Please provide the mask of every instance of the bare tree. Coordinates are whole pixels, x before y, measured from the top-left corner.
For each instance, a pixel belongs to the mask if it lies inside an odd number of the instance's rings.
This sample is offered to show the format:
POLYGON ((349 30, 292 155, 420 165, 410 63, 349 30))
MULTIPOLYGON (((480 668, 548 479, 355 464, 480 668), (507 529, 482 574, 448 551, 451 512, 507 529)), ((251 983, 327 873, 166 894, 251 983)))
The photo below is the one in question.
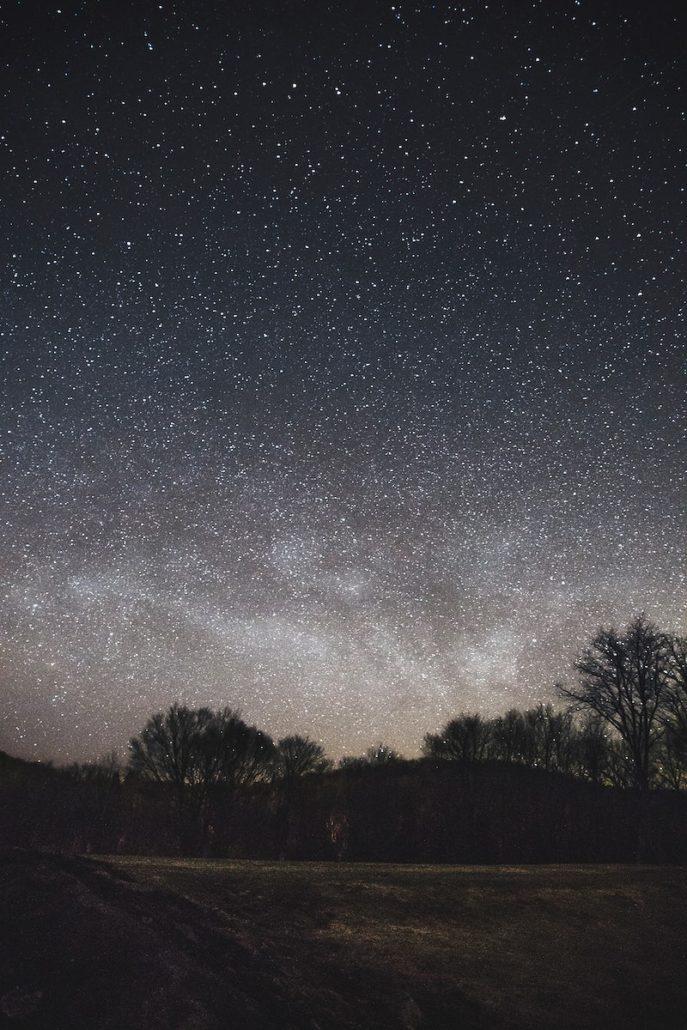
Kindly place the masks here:
POLYGON ((367 750, 364 757, 367 764, 374 766, 394 764, 403 761, 402 756, 394 749, 388 745, 380 742, 367 750))
POLYGON ((244 787, 267 777, 271 770, 275 754, 274 743, 269 735, 245 723, 238 712, 228 707, 212 714, 211 720, 203 727, 198 740, 198 756, 200 779, 206 791, 217 785, 223 785, 232 789, 244 787))
POLYGON ((661 732, 661 719, 668 700, 670 659, 668 638, 643 617, 639 616, 633 620, 623 633, 601 628, 575 664, 580 676, 580 685, 576 688, 559 687, 561 696, 573 702, 578 709, 595 712, 615 729, 624 743, 631 764, 632 785, 644 791, 649 787, 653 749, 661 732))
POLYGON ((510 709, 502 716, 498 717, 492 721, 492 733, 491 756, 504 762, 525 762, 528 750, 527 739, 528 733, 525 719, 522 712, 516 709, 510 709))
POLYGON ((277 777, 288 781, 292 781, 306 774, 324 772, 331 768, 331 761, 326 757, 323 747, 306 736, 292 735, 278 740, 274 761, 274 770, 277 777))
POLYGON ((144 776, 162 783, 171 783, 179 796, 202 777, 202 766, 200 752, 200 740, 203 733, 213 721, 213 713, 207 708, 193 710, 175 703, 164 713, 157 713, 150 718, 138 737, 132 738, 129 745, 129 767, 144 776))
POLYGON ((685 727, 671 721, 665 725, 662 739, 655 755, 654 771, 654 777, 659 786, 673 790, 683 789, 687 784, 687 738, 685 734, 685 727))
POLYGON ((150 718, 139 736, 131 739, 129 763, 131 769, 159 782, 171 782, 180 793, 189 788, 197 788, 196 793, 204 795, 213 786, 222 784, 231 788, 246 786, 268 773, 274 752, 274 743, 268 735, 244 722, 238 713, 228 707, 214 713, 208 708, 191 709, 174 704, 164 713, 159 713, 150 718))
POLYGON ((667 698, 666 711, 663 718, 664 728, 664 738, 658 762, 659 778, 663 784, 673 789, 679 789, 687 783, 687 638, 669 637, 670 655, 668 674, 669 686, 667 698))
POLYGON ((144 777, 162 784, 170 784, 174 792, 174 810, 180 850, 185 854, 196 846, 201 812, 205 795, 204 773, 201 741, 204 733, 213 721, 214 715, 208 708, 192 709, 174 703, 165 713, 157 713, 150 718, 138 737, 132 738, 129 745, 129 768, 144 777))
POLYGON ((382 743, 370 747, 362 756, 344 756, 339 762, 339 768, 350 770, 361 770, 366 769, 372 766, 378 766, 394 764, 403 761, 402 756, 391 747, 382 743))
POLYGON ((606 720, 593 711, 587 711, 574 732, 573 741, 572 765, 576 773, 596 784, 601 784, 609 780, 612 757, 610 752, 611 744, 609 737, 610 729, 606 720))
POLYGON ((369 763, 367 761, 365 756, 357 756, 345 755, 338 761, 338 768, 350 771, 360 771, 369 767, 369 763))
POLYGON ((572 742, 573 734, 571 713, 554 710, 551 704, 541 705, 524 713, 526 724, 529 729, 532 740, 531 753, 533 757, 532 765, 549 770, 570 771, 572 760, 572 742))
POLYGON ((478 714, 463 714, 449 721, 437 735, 427 734, 424 740, 422 749, 424 754, 431 757, 470 762, 477 762, 485 759, 493 736, 493 728, 491 723, 486 721, 478 714))
POLYGON ((674 733, 675 744, 684 750, 687 756, 687 638, 673 637, 670 640, 670 659, 668 675, 669 683, 668 700, 667 704, 674 733))

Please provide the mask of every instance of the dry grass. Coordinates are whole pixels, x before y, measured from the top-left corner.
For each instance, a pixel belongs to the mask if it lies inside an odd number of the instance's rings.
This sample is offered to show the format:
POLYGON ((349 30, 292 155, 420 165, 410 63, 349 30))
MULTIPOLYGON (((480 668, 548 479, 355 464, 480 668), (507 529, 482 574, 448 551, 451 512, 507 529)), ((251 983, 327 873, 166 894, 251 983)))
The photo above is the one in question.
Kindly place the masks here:
POLYGON ((680 868, 609 866, 469 867, 303 864, 117 858, 106 861, 141 884, 174 892, 215 913, 248 950, 272 956, 287 973, 292 991, 311 999, 314 1026, 354 1026, 562 1028, 615 1027, 666 1030, 687 1028, 687 871, 680 868))

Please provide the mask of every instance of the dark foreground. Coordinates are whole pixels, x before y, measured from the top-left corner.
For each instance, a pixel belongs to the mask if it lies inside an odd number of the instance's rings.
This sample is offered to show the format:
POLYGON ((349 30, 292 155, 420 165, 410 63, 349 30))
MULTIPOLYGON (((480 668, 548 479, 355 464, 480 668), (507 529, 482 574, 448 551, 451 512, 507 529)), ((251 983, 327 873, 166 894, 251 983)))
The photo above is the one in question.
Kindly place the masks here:
POLYGON ((346 1028, 463 1028, 626 1028, 681 1028, 687 1027, 687 870, 677 868, 610 866, 451 867, 215 862, 122 858, 101 861, 14 852, 0 861, 0 898, 4 945, 0 954, 0 1026, 17 1028, 235 1030, 342 1030, 346 1028))

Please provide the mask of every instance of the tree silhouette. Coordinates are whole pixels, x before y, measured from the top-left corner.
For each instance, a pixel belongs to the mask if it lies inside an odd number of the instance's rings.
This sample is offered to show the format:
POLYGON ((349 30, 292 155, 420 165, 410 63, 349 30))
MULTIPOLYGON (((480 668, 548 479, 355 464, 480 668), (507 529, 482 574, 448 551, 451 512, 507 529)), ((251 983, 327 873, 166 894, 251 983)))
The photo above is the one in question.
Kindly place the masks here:
POLYGON ((524 718, 529 744, 528 750, 529 764, 539 768, 567 772, 571 771, 573 759, 573 738, 572 715, 568 712, 555 711, 550 703, 524 712, 524 718))
POLYGON ((269 735, 245 723, 239 713, 228 707, 214 713, 199 735, 198 744, 198 761, 201 780, 207 792, 212 786, 223 785, 231 789, 248 786, 260 779, 266 778, 271 770, 275 754, 275 745, 269 735))
POLYGON ((268 735, 246 724, 237 712, 228 707, 214 713, 208 708, 193 709, 175 704, 164 713, 158 713, 150 718, 139 735, 130 741, 129 769, 161 784, 171 784, 174 790, 175 808, 180 845, 184 851, 194 848, 207 834, 207 817, 208 801, 211 791, 222 788, 228 793, 266 777, 271 769, 275 745, 268 735))
POLYGON ((593 783, 600 784, 609 780, 612 757, 610 751, 609 728, 606 720, 593 711, 587 711, 584 716, 574 735, 573 744, 572 767, 575 772, 593 783))
POLYGON ((274 765, 275 775, 279 778, 288 781, 292 781, 306 774, 324 772, 331 768, 332 763, 326 756, 323 747, 306 736, 292 735, 280 739, 275 752, 274 765))
POLYGON ((232 788, 248 785, 267 775, 274 755, 274 743, 268 735, 244 722, 238 713, 227 707, 215 713, 207 708, 192 709, 174 704, 164 713, 158 713, 150 718, 139 736, 130 741, 129 767, 134 771, 159 782, 170 782, 180 794, 189 788, 197 788, 196 793, 205 795, 212 786, 223 785, 232 788))
POLYGON ((395 764, 403 761, 402 756, 391 747, 380 742, 380 743, 370 748, 361 756, 344 756, 339 763, 339 768, 351 770, 361 769, 365 769, 371 766, 378 766, 395 764))
POLYGON ((522 712, 516 709, 510 709, 503 715, 494 719, 492 732, 493 740, 491 752, 494 758, 507 762, 525 762, 527 753, 526 740, 527 733, 525 721, 522 712))
POLYGON ((174 703, 165 713, 157 713, 149 719, 139 736, 131 739, 129 745, 129 766, 133 771, 162 783, 171 783, 179 796, 190 786, 199 781, 203 775, 203 766, 200 743, 201 737, 213 721, 213 714, 207 707, 194 710, 174 703))
POLYGON ((424 754, 430 757, 442 758, 460 761, 473 762, 481 761, 486 758, 493 736, 492 725, 477 714, 463 714, 449 721, 437 735, 427 734, 424 740, 422 749, 424 754))
POLYGON ((618 733, 627 751, 630 767, 632 785, 641 790, 649 789, 653 753, 661 728, 661 719, 669 701, 670 643, 668 638, 643 616, 633 619, 623 634, 611 629, 601 629, 575 663, 581 678, 578 688, 559 687, 561 695, 574 703, 580 709, 594 712, 608 722, 618 733))
POLYGON ((671 637, 669 642, 670 656, 668 675, 669 686, 666 705, 667 712, 664 717, 664 737, 659 760, 659 774, 664 783, 673 789, 680 789, 687 781, 687 638, 671 637))

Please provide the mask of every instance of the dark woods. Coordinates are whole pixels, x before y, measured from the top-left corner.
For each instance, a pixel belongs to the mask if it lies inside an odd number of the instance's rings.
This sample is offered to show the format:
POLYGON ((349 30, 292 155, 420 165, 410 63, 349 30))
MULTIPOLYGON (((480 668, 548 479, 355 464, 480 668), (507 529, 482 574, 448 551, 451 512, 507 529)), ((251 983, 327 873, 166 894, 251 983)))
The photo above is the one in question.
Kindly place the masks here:
POLYGON ((344 758, 335 770, 318 743, 300 735, 275 741, 228 708, 216 712, 177 705, 152 717, 131 744, 125 769, 113 755, 99 762, 59 769, 0 756, 0 827, 6 845, 66 850, 246 857, 436 862, 687 861, 687 728, 687 644, 638 618, 623 633, 601 630, 576 663, 580 678, 576 688, 558 688, 568 707, 559 711, 543 705, 489 719, 463 713, 423 740, 423 758, 410 762, 382 744, 362 756, 344 758))

